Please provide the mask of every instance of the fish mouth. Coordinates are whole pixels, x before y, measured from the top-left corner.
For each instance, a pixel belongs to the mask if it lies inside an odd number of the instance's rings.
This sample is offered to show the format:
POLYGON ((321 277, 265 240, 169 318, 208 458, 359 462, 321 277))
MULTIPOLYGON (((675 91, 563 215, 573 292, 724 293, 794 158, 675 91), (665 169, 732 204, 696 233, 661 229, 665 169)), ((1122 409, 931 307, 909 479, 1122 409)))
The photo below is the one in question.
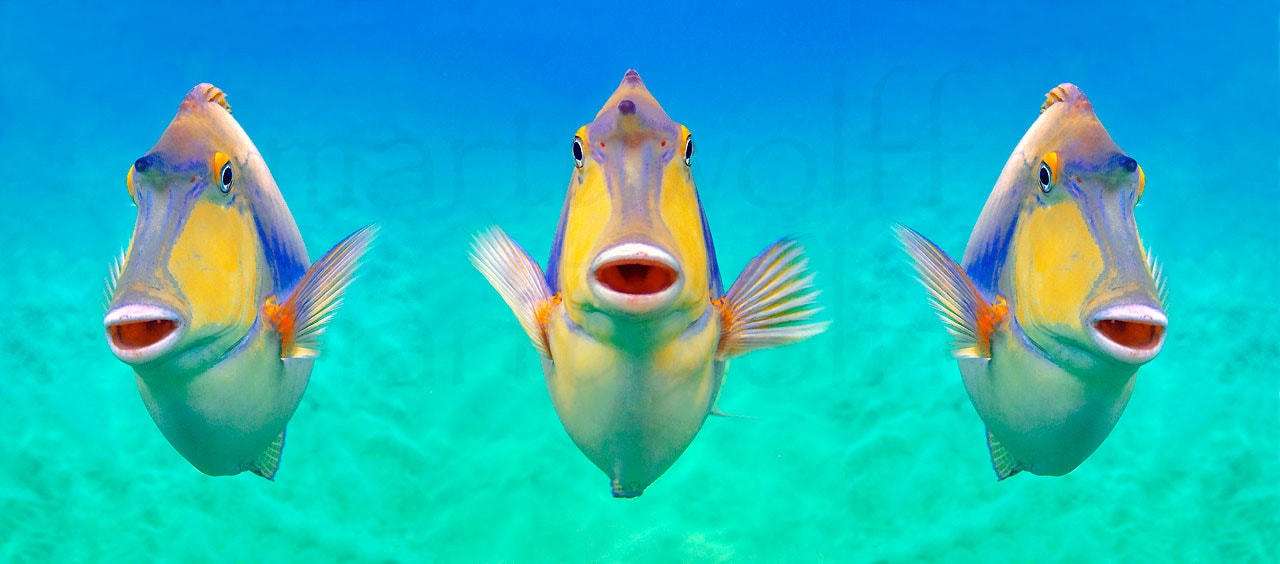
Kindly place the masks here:
POLYGON ((594 294, 605 304, 627 313, 642 314, 669 305, 681 289, 683 282, 679 267, 671 254, 648 244, 626 243, 607 250, 598 255, 592 265, 589 283, 594 294))
POLYGON ((172 311, 158 306, 130 304, 116 307, 105 316, 104 323, 107 340, 112 352, 119 360, 132 365, 142 364, 153 361, 171 351, 185 332, 185 326, 178 315, 172 311))
POLYGON ((1107 354, 1117 360, 1126 364, 1141 365, 1151 360, 1162 350, 1167 326, 1167 317, 1161 310, 1143 305, 1122 305, 1104 309, 1093 317, 1089 325, 1090 335, 1095 343, 1107 354))

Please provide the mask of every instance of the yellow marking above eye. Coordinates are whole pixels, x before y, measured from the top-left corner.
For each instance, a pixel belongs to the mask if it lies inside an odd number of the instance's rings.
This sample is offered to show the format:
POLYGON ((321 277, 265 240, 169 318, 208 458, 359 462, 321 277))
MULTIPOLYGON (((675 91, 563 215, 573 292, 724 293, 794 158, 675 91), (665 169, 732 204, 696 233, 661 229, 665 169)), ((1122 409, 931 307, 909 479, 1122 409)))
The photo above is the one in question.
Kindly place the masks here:
POLYGON ((1145 174, 1141 166, 1139 164, 1137 168, 1138 176, 1137 197, 1135 203, 1141 200, 1144 191, 1145 185, 1145 174))
POLYGON ((1059 176, 1059 161, 1056 152, 1048 152, 1043 158, 1037 173, 1037 178, 1041 190, 1045 193, 1050 192, 1056 183, 1059 176))
POLYGON ((680 125, 682 142, 679 148, 683 154, 683 161, 686 166, 690 166, 692 157, 694 152, 694 145, 691 137, 691 133, 687 127, 680 125))
POLYGON ((215 152, 212 171, 214 176, 214 182, 224 194, 230 192, 234 183, 235 172, 230 160, 229 156, 219 151, 215 152))
POLYGON ((134 190, 133 177, 134 167, 131 165, 128 170, 126 178, 126 187, 129 194, 132 199, 134 196, 134 190))

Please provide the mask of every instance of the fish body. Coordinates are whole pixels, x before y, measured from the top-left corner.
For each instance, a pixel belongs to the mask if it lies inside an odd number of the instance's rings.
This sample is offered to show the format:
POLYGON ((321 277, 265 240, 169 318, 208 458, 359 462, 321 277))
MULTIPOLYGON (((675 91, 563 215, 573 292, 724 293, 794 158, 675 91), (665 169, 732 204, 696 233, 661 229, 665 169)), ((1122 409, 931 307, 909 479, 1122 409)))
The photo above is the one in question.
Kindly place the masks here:
POLYGON ((542 357, 547 386, 559 418, 578 448, 609 477, 616 497, 637 497, 679 457, 714 410, 728 359, 748 351, 798 341, 822 331, 826 324, 809 321, 818 310, 803 254, 795 240, 782 239, 755 259, 729 291, 723 291, 710 230, 692 178, 691 164, 694 148, 689 129, 671 120, 632 69, 592 122, 578 130, 573 143, 574 167, 546 272, 497 227, 477 237, 472 260, 511 308, 542 357))
POLYGON ((1145 188, 1145 174, 1135 160, 1120 150, 1103 126, 1080 88, 1064 83, 1049 92, 1041 114, 1016 147, 980 214, 960 264, 914 230, 899 226, 897 232, 955 341, 954 349, 968 393, 986 428, 993 464, 1000 480, 1022 470, 1041 475, 1065 475, 1080 465, 1107 438, 1129 400, 1138 368, 1156 357, 1163 345, 1168 321, 1164 309, 1163 278, 1139 237, 1133 211, 1145 188))
POLYGON ((189 92, 157 144, 130 167, 126 186, 139 211, 130 243, 108 280, 108 311, 104 320, 107 342, 115 356, 133 368, 142 399, 163 435, 194 467, 209 475, 232 475, 248 470, 272 480, 283 448, 285 429, 306 388, 322 334, 376 229, 370 226, 354 232, 312 265, 296 225, 262 157, 232 115, 224 93, 210 84, 199 84, 189 92))

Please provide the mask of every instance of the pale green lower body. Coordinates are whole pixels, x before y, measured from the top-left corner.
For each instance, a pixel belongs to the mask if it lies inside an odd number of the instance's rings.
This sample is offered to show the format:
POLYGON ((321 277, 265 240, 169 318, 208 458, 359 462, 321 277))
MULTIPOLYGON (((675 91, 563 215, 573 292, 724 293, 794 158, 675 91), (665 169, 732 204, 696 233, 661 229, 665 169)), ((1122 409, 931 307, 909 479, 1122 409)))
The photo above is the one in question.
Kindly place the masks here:
POLYGON ((206 371, 188 379, 176 380, 166 374, 148 374, 137 379, 142 398, 160 430, 176 450, 200 471, 210 475, 233 475, 252 468, 255 462, 282 432, 298 406, 310 376, 313 360, 292 358, 281 361, 279 341, 258 334, 237 354, 223 360, 206 371))
POLYGON ((1078 376, 1051 362, 1017 332, 1006 329, 993 333, 991 358, 960 358, 960 367, 966 388, 978 413, 992 435, 1014 459, 1014 470, 1023 470, 1040 475, 1065 475, 1077 467, 1098 448, 1115 426, 1129 399, 1137 369, 1105 375, 1078 376))

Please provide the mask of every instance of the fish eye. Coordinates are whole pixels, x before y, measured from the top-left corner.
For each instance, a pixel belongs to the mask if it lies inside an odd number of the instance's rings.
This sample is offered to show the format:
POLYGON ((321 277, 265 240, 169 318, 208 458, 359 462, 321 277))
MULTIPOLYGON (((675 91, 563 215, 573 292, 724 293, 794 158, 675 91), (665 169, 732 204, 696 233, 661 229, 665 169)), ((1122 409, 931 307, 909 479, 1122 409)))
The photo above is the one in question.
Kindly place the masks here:
POLYGON ((584 163, 583 141, 578 136, 573 139, 572 151, 575 162, 575 166, 578 168, 582 168, 584 163))
POLYGON ((226 162, 223 166, 220 172, 219 177, 220 182, 219 185, 221 192, 225 193, 229 193, 232 187, 234 174, 230 162, 226 162))
POLYGON ((693 155, 694 151, 694 145, 691 136, 686 138, 686 142, 684 152, 684 164, 687 166, 691 166, 691 159, 693 155))
POLYGON ((1052 189, 1057 179, 1057 174, 1058 160, 1056 152, 1050 152, 1044 156, 1038 171, 1038 179, 1040 188, 1043 193, 1049 193, 1052 189))

